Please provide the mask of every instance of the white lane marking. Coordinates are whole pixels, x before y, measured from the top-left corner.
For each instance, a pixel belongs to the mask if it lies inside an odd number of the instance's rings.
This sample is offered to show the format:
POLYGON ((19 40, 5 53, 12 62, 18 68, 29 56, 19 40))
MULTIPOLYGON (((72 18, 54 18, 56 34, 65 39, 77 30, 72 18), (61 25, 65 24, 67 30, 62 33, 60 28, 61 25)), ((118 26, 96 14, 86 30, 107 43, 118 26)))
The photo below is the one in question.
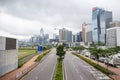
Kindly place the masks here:
MULTIPOLYGON (((80 73, 76 67, 73 61, 72 64, 75 70, 78 74, 80 74, 80 73)), ((80 79, 83 80, 84 80, 82 76, 80 75, 79 75, 80 79)), ((78 59, 75 57, 71 59, 73 60, 72 61, 75 59, 78 59)))
POLYGON ((57 57, 56 60, 52 73, 50 80, 53 80, 55 71, 56 70, 57 62, 57 57))
POLYGON ((65 62, 64 60, 64 64, 65 76, 66 79, 64 80, 67 80, 67 74, 65 62))

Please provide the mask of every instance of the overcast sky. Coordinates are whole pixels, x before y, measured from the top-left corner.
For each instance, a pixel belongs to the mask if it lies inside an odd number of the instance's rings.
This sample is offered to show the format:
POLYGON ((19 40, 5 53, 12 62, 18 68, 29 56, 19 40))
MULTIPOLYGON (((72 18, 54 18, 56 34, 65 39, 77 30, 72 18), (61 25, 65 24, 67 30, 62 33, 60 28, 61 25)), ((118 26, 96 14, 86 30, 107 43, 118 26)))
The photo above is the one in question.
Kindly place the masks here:
POLYGON ((58 30, 54 30, 54 28, 58 28, 59 29, 63 28, 63 27, 68 29, 69 30, 73 31, 74 34, 81 30, 81 26, 83 22, 90 23, 92 22, 92 7, 96 7, 96 6, 104 9, 113 12, 113 20, 119 20, 120 22, 120 0, 0 0, 0 36, 12 36, 21 39, 27 38, 31 36, 32 35, 38 35, 41 27, 42 28, 43 28, 45 33, 46 33, 50 34, 50 38, 54 32, 58 34, 58 30))

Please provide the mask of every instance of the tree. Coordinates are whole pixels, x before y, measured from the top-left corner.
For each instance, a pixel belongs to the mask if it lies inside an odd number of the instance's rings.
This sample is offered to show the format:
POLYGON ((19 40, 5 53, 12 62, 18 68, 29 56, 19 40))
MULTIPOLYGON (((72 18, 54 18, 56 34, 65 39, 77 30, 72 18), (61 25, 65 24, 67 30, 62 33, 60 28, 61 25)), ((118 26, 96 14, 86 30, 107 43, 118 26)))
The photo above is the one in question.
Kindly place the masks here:
POLYGON ((90 53, 96 57, 98 60, 98 56, 99 57, 97 48, 89 48, 90 53))
MULTIPOLYGON (((95 56, 96 60, 98 60, 101 55, 102 57, 103 49, 99 48, 95 48, 97 47, 93 48, 89 48, 90 53, 94 56, 95 56)), ((98 63, 99 63, 99 62, 98 61, 98 63)))
POLYGON ((73 47, 73 51, 74 49, 77 53, 77 50, 80 50, 81 51, 85 49, 85 47, 81 46, 75 46, 77 47, 73 47))
POLYGON ((61 58, 65 55, 64 46, 63 45, 59 45, 57 48, 57 52, 56 55, 57 55, 61 58))

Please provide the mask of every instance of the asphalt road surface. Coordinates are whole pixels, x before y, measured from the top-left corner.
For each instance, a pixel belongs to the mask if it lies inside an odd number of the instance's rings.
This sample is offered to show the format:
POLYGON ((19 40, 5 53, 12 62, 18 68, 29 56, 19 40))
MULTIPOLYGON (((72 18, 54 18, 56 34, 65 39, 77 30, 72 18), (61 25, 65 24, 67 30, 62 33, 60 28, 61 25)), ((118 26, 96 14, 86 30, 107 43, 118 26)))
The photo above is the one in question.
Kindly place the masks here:
POLYGON ((57 61, 56 50, 55 48, 51 50, 50 54, 48 54, 48 56, 34 69, 25 76, 22 80, 52 80, 56 65, 57 61))
POLYGON ((67 52, 64 59, 64 63, 65 75, 65 80, 96 80, 93 75, 92 75, 87 67, 90 65, 88 64, 84 61, 80 59, 71 53, 69 52, 67 52))

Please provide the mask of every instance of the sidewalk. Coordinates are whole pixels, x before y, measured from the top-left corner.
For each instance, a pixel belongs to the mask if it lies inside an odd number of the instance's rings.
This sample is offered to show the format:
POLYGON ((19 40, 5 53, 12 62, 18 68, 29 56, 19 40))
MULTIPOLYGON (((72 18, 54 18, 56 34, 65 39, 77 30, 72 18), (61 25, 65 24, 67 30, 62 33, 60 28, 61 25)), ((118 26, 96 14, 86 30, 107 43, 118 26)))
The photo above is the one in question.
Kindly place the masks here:
POLYGON ((0 77, 0 80, 15 80, 19 78, 23 75, 25 74, 35 67, 38 63, 33 61, 41 54, 39 54, 35 56, 23 65, 22 67, 15 70, 4 75, 5 76, 0 77))
MULTIPOLYGON (((117 74, 118 75, 110 75, 110 77, 111 77, 115 80, 120 80, 120 69, 113 67, 109 66, 108 69, 117 74)), ((98 62, 94 60, 87 57, 85 57, 85 56, 80 54, 80 55, 96 63, 98 62)), ((108 66, 103 63, 99 62, 99 66, 100 65, 106 68, 107 68, 107 67, 108 66)))

